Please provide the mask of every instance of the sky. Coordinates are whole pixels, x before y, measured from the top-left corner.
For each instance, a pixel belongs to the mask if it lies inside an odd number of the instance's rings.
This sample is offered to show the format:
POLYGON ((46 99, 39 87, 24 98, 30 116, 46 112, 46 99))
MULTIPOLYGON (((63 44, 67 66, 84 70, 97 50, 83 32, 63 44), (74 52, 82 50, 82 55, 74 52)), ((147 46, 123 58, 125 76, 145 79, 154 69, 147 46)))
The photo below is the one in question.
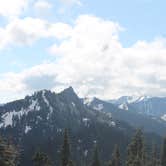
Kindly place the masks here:
POLYGON ((165 21, 166 9, 165 11, 166 1, 162 0, 155 1, 153 0, 101 0, 26 0, 0 0, 0 96, 0 103, 8 102, 14 100, 22 98, 26 95, 42 89, 49 89, 53 91, 58 92, 71 85, 80 97, 90 97, 95 96, 104 99, 110 99, 128 95, 166 96, 166 25, 165 21))

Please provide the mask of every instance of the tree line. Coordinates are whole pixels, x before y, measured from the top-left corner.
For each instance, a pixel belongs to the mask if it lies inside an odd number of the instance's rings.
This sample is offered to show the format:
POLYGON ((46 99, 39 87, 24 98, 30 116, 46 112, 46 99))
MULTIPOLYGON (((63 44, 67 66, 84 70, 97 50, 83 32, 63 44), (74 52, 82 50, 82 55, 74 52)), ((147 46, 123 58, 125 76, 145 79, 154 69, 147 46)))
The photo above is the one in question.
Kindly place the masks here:
MULTIPOLYGON (((87 166, 166 166, 166 137, 163 141, 162 147, 161 148, 161 152, 159 153, 157 149, 157 145, 154 144, 150 153, 151 154, 148 154, 146 148, 143 133, 139 128, 135 133, 130 143, 127 148, 126 152, 127 152, 126 160, 122 162, 120 151, 118 145, 115 145, 114 150, 111 156, 110 155, 111 159, 106 163, 102 163, 102 160, 101 162, 97 144, 94 145, 94 150, 92 159, 91 163, 88 164, 90 165, 84 165, 87 166)), ((4 140, 1 136, 0 139, 0 166, 19 166, 19 156, 20 152, 19 152, 18 148, 17 148, 9 142, 4 140)), ((72 160, 71 155, 69 139, 68 133, 67 129, 65 129, 63 142, 61 150, 61 157, 60 166, 76 166, 74 161, 72 160)), ((32 158, 33 164, 35 166, 54 166, 53 162, 51 160, 48 155, 40 151, 37 151, 32 158)))

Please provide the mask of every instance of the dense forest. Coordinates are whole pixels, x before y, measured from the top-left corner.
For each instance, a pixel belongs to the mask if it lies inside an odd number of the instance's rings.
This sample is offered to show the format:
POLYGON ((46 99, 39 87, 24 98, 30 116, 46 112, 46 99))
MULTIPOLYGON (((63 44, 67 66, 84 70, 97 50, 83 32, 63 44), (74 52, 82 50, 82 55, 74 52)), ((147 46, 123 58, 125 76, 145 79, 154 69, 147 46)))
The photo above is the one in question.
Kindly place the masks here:
MULTIPOLYGON (((150 149, 148 149, 145 143, 144 136, 144 135, 141 129, 138 129, 135 133, 130 142, 126 150, 126 159, 122 155, 121 157, 121 152, 118 145, 115 145, 114 149, 112 154, 110 154, 110 160, 108 161, 102 161, 100 158, 100 148, 97 141, 95 142, 94 143, 93 155, 91 157, 91 162, 89 163, 77 163, 78 166, 166 166, 166 137, 163 141, 162 147, 161 148, 159 147, 155 144, 151 145, 150 149)), ((0 166, 20 166, 19 162, 22 151, 20 147, 14 145, 11 141, 7 141, 3 138, 1 136, 0 141, 0 166)), ((59 159, 61 164, 61 166, 74 166, 77 164, 73 160, 69 136, 70 134, 66 128, 64 131, 64 136, 63 143, 61 146, 61 154, 59 159)), ((29 160, 32 160, 34 166, 55 166, 52 159, 51 158, 48 154, 38 149, 34 154, 29 160)))

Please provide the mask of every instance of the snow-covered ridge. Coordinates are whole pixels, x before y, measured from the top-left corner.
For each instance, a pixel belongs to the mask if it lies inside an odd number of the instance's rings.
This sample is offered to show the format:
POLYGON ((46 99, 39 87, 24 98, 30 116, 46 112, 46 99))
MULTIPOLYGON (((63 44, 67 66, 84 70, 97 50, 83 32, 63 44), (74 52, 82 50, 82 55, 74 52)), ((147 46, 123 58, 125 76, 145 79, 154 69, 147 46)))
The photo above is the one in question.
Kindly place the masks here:
POLYGON ((29 112, 34 111, 39 111, 40 109, 40 108, 39 104, 37 100, 31 100, 31 103, 28 108, 24 109, 25 108, 20 108, 22 109, 15 111, 17 110, 12 110, 7 112, 2 115, 2 122, 0 124, 0 128, 4 127, 5 128, 8 126, 12 126, 13 124, 13 119, 14 117, 18 117, 19 120, 23 115, 27 115, 29 112))
POLYGON ((147 96, 127 96, 126 99, 126 103, 130 103, 128 104, 132 103, 144 101, 149 99, 151 97, 147 96))
POLYGON ((47 92, 44 90, 42 92, 42 96, 44 101, 49 108, 52 113, 53 111, 53 109, 48 100, 46 97, 45 93, 47 92))
POLYGON ((153 97, 147 96, 123 96, 117 99, 111 100, 108 102, 119 105, 124 104, 129 104, 136 103, 144 101, 147 101, 153 97))

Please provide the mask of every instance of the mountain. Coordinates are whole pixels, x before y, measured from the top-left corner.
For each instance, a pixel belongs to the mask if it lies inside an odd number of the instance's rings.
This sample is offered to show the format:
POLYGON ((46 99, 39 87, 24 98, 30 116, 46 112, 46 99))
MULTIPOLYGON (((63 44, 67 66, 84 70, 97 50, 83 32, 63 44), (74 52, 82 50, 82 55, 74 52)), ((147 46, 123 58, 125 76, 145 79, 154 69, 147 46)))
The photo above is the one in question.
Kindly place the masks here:
POLYGON ((21 165, 26 166, 32 165, 31 159, 34 154, 36 150, 40 149, 50 155, 57 166, 59 164, 60 156, 60 152, 62 141, 64 127, 70 129, 70 138, 72 141, 71 143, 72 147, 73 157, 75 161, 81 161, 85 163, 89 161, 90 159, 94 143, 97 141, 103 152, 101 155, 103 160, 108 160, 112 151, 113 147, 115 143, 119 144, 121 148, 123 153, 125 148, 134 129, 127 124, 117 122, 113 120, 109 113, 101 112, 98 110, 92 110, 86 107, 83 103, 81 99, 77 96, 72 87, 70 87, 57 94, 53 92, 47 90, 43 90, 35 93, 31 96, 27 96, 23 99, 8 103, 0 106, 0 133, 7 138, 11 138, 13 142, 21 147, 22 154, 21 159, 21 165))
POLYGON ((84 99, 84 103, 88 108, 96 110, 100 110, 102 112, 108 112, 114 120, 118 120, 122 122, 122 121, 127 123, 132 126, 138 128, 142 128, 147 132, 153 132, 163 136, 164 134, 165 136, 166 126, 166 122, 161 119, 161 118, 156 116, 152 116, 148 114, 143 113, 143 112, 140 107, 140 111, 139 111, 136 105, 137 104, 141 103, 143 101, 148 101, 149 99, 141 97, 136 99, 137 98, 122 97, 116 102, 104 101, 96 98, 90 99, 86 98, 84 99), (136 107, 137 108, 137 112, 136 109, 136 107))
POLYGON ((133 111, 141 114, 145 114, 146 115, 155 117, 159 119, 164 120, 166 121, 166 97, 154 97, 142 96, 138 97, 124 96, 116 100, 113 100, 109 101, 109 102, 114 104, 120 108, 127 110, 129 109, 133 111))
POLYGON ((110 100, 111 103, 116 104, 121 104, 126 103, 130 104, 131 103, 139 102, 148 100, 148 99, 152 97, 146 96, 123 96, 117 99, 110 100))
MULTIPOLYGON (((95 98, 90 100, 88 99, 80 99, 71 86, 60 93, 55 93, 48 90, 43 90, 36 92, 31 96, 27 96, 23 99, 4 104, 0 106, 0 133, 5 137, 9 138, 20 147, 22 153, 21 158, 21 166, 27 166, 32 165, 31 159, 35 151, 40 149, 48 154, 52 159, 55 165, 59 165, 61 147, 63 140, 63 131, 65 127, 69 129, 73 158, 77 164, 81 162, 82 164, 87 165, 91 159, 93 146, 97 142, 100 148, 101 154, 101 160, 106 161, 109 159, 115 144, 119 145, 121 150, 122 156, 125 157, 125 150, 136 127, 123 118, 128 119, 129 114, 126 114, 126 110, 121 110, 115 105, 95 98)), ((161 141, 161 137, 156 134, 148 133, 144 135, 148 139, 148 144, 155 142, 160 145, 161 141)))

